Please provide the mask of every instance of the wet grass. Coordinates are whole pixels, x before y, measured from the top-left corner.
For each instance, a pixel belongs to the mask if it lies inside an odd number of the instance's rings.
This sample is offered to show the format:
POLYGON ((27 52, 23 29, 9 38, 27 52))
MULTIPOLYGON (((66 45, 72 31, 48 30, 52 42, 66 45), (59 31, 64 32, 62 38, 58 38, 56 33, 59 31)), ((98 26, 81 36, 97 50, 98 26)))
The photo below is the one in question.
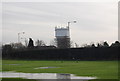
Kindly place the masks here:
POLYGON ((119 81, 119 79, 94 79, 92 80, 87 80, 90 81, 119 81))
POLYGON ((34 61, 18 60, 5 60, 1 61, 3 62, 2 70, 5 71, 14 71, 18 72, 31 73, 68 73, 75 74, 79 76, 85 76, 96 77, 100 79, 118 79, 118 62, 116 61, 78 61, 80 62, 72 61, 62 61, 64 62, 60 61, 34 61), (59 67, 61 68, 57 68, 41 69, 33 69, 38 67, 59 67), (17 64, 19 65, 16 65, 17 64))

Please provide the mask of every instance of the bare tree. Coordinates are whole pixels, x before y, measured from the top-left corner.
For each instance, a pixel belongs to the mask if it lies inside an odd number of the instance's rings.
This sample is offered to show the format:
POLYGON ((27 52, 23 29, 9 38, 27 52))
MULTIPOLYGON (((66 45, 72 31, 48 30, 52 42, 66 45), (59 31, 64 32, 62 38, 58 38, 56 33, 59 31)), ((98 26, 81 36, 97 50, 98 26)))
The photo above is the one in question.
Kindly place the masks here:
POLYGON ((119 41, 115 41, 115 43, 113 43, 112 42, 111 47, 119 47, 120 46, 120 42, 119 41))
POLYGON ((36 46, 46 46, 45 42, 42 40, 38 40, 34 43, 36 43, 36 46))
POLYGON ((81 47, 88 47, 88 45, 86 44, 82 44, 81 47))
POLYGON ((91 42, 90 45, 90 47, 95 47, 95 46, 94 42, 91 42))
POLYGON ((56 39, 54 39, 50 41, 50 46, 56 46, 57 48, 57 43, 56 39))
POLYGON ((91 46, 91 47, 95 47, 95 46, 94 42, 91 46))
POLYGON ((26 47, 21 43, 10 43, 11 47, 15 49, 20 49, 26 47))
POLYGON ((28 45, 28 42, 26 38, 25 40, 25 47, 29 46, 28 45))
POLYGON ((109 43, 108 45, 107 41, 102 41, 98 43, 97 42, 97 47, 109 47, 109 43))
POLYGON ((76 43, 75 42, 75 47, 78 48, 80 46, 76 43))
POLYGON ((91 47, 95 47, 95 44, 94 43, 92 44, 87 45, 89 44, 84 44, 80 47, 90 48, 91 47))
POLYGON ((97 43, 97 47, 103 47, 104 45, 104 41, 101 41, 97 43))
POLYGON ((109 43, 108 45, 107 41, 106 41, 103 43, 104 47, 109 47, 109 43))

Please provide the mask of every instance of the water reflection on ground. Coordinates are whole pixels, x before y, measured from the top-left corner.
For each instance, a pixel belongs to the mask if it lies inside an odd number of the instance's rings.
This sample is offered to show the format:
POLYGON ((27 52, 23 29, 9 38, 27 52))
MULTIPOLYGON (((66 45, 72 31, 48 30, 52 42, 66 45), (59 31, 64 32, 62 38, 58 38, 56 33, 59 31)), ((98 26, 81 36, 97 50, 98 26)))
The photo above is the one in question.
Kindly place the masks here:
POLYGON ((91 79, 96 79, 96 77, 84 77, 76 76, 72 74, 67 74, 53 73, 24 73, 10 72, 2 72, 2 76, 0 76, 0 78, 9 78, 7 77, 12 78, 22 78, 31 79, 35 79, 39 81, 51 81, 49 80, 54 81, 87 81, 91 79))

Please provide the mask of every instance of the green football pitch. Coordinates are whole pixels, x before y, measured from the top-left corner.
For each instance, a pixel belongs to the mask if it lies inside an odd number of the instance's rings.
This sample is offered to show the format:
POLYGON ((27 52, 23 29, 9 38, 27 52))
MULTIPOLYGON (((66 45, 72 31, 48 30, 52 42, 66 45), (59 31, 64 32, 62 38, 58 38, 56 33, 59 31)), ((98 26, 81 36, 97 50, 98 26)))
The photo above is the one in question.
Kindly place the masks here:
POLYGON ((2 69, 3 73, 5 71, 13 71, 17 72, 30 73, 69 73, 74 74, 78 76, 84 76, 97 77, 99 79, 118 79, 118 61, 77 61, 79 62, 73 61, 36 61, 32 60, 34 61, 26 60, 2 60, 2 69), (40 67, 56 67, 58 68, 54 68, 40 69, 36 69, 34 68, 38 68, 40 67))

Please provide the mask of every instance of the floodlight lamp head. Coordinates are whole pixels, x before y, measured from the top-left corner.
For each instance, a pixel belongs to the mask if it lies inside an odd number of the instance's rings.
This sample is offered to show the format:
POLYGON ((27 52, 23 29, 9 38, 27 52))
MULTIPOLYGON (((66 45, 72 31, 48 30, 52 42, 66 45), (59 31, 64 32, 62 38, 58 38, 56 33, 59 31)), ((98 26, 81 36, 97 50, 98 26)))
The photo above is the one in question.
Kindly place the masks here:
POLYGON ((76 23, 76 21, 72 21, 75 23, 76 23))

